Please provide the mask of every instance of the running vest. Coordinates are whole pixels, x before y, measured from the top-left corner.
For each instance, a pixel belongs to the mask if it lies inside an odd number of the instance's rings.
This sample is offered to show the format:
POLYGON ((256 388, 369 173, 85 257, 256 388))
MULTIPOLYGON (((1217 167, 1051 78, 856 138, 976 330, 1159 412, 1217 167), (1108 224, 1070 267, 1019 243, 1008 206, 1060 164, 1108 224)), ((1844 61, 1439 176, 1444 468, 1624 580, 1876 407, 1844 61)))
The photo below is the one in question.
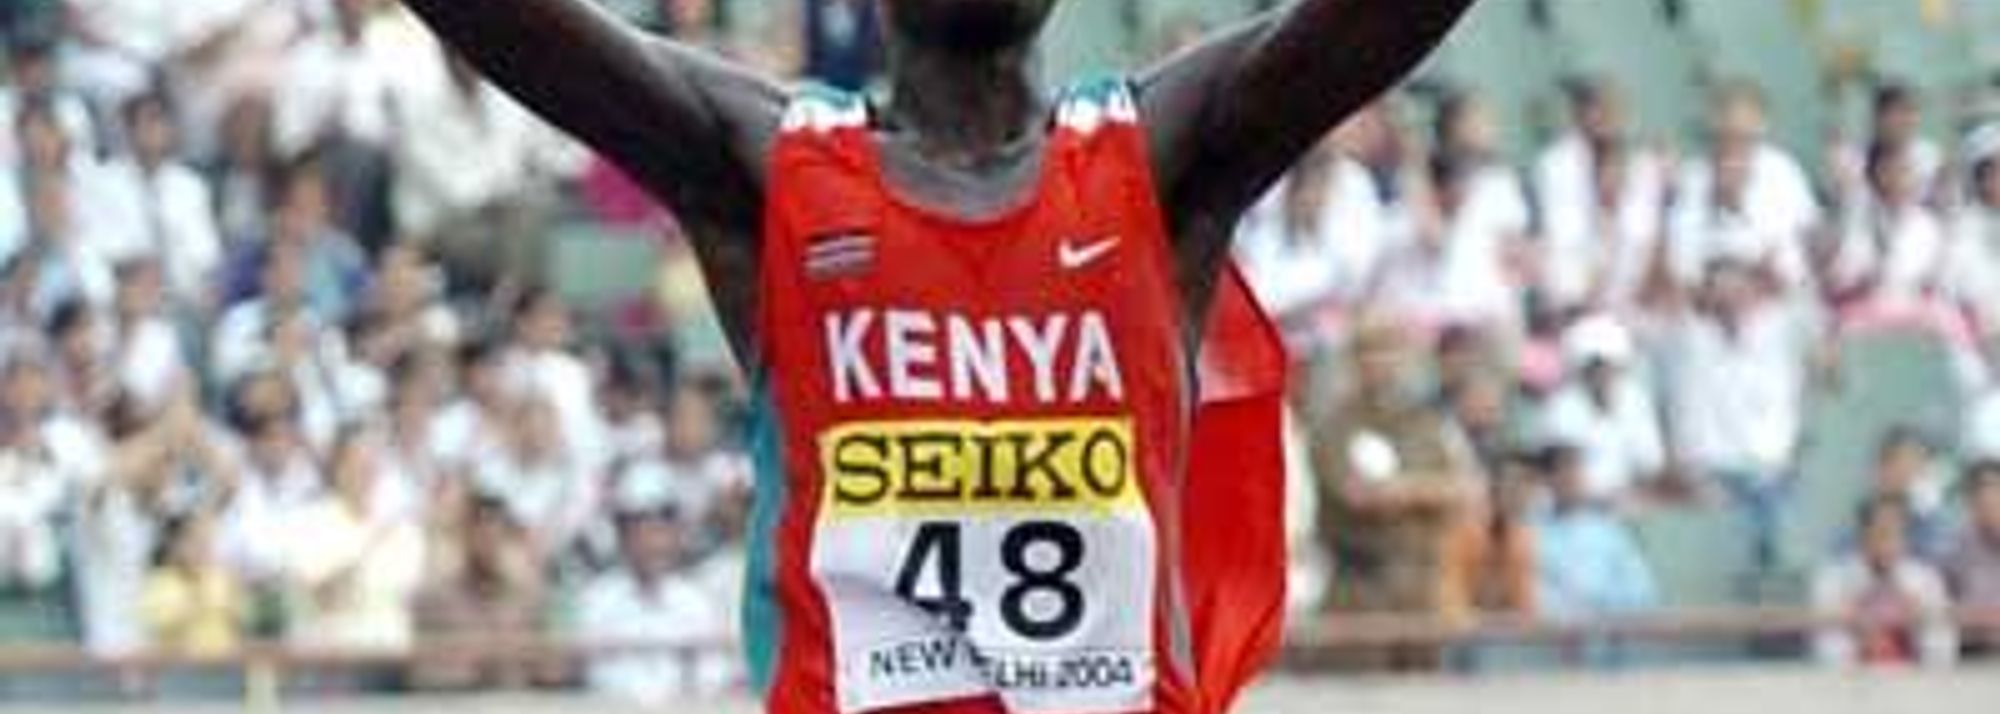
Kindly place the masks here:
MULTIPOLYGON (((1187 488, 1191 440, 1198 429, 1242 441, 1230 481, 1254 482, 1281 502, 1280 472, 1253 478, 1266 464, 1248 442, 1277 440, 1254 419, 1197 420, 1196 380, 1229 383, 1226 397, 1277 393, 1282 364, 1239 380, 1189 358, 1170 248, 1133 99, 1124 82, 1106 81, 1068 91, 1051 124, 1037 181, 1017 207, 991 219, 971 220, 913 202, 888 186, 865 102, 854 96, 809 87, 790 106, 772 158, 762 257, 759 384, 768 414, 757 433, 760 470, 749 605, 752 658, 770 712, 789 714, 872 712, 1078 714, 1215 711, 1263 660, 1275 639, 1278 601, 1282 574, 1282 519, 1277 501, 1190 508, 1186 493, 1233 499, 1239 487, 1187 488), (1233 555, 1210 548, 1189 574, 1188 520, 1257 520, 1233 555), (1227 672, 1227 684, 1198 685, 1197 670, 1211 661, 1227 672), (1232 557, 1250 585, 1222 586, 1219 574, 1232 557)), ((1232 274, 1217 301, 1254 344, 1275 338, 1232 274)))

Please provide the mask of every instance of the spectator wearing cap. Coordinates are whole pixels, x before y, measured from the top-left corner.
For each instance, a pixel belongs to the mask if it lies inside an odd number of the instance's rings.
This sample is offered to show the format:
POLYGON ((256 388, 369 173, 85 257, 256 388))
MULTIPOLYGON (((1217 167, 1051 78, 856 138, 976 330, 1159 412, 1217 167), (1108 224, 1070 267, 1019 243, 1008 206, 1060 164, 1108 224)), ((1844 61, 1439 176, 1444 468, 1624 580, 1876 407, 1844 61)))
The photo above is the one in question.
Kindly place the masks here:
POLYGON ((2000 333, 2000 121, 1978 128, 1967 137, 1964 160, 1969 167, 1967 200, 1960 208, 1951 229, 1947 279, 1951 294, 1976 322, 1981 335, 1989 337, 2000 333))
POLYGON ((1829 666, 1942 666, 1951 664, 1958 657, 1958 636, 1951 617, 1952 603, 1943 578, 1935 568, 1910 554, 1908 539, 1909 514, 1905 503, 1897 498, 1879 497, 1868 500, 1858 512, 1857 527, 1862 535, 1859 549, 1822 566, 1812 580, 1812 603, 1820 615, 1844 619, 1842 624, 1825 627, 1813 639, 1815 657, 1829 666))
POLYGON ((1752 570, 1766 573, 1782 565, 1783 516, 1795 478, 1796 456, 1803 432, 1805 400, 1821 338, 1817 320, 1796 303, 1773 298, 1765 278, 1753 264, 1724 257, 1712 263, 1698 301, 1669 320, 1663 353, 1667 373, 1670 447, 1673 458, 1697 478, 1723 487, 1747 520, 1752 570))
POLYGON ((654 706, 717 696, 736 680, 729 648, 716 646, 726 637, 729 605, 715 602, 691 577, 687 542, 689 525, 670 491, 655 490, 635 481, 619 493, 616 501, 621 563, 587 583, 580 597, 576 634, 581 640, 612 650, 592 657, 586 666, 586 681, 593 692, 654 706))
POLYGON ((380 519, 374 501, 381 472, 381 443, 374 431, 350 428, 336 443, 330 460, 331 487, 298 509, 278 539, 283 543, 283 568, 287 584, 288 639, 291 643, 317 649, 400 652, 406 650, 414 640, 413 601, 423 575, 425 544, 421 528, 410 519, 380 519))
POLYGON ((1583 489, 1587 497, 1618 509, 1632 504, 1638 490, 1662 474, 1667 463, 1663 431, 1651 393, 1631 371, 1635 351, 1631 332, 1612 318, 1600 316, 1580 321, 1563 336, 1563 349, 1571 378, 1548 400, 1544 416, 1546 433, 1552 438, 1577 447, 1582 464, 1583 489))
MULTIPOLYGON (((2000 461, 1988 460, 1977 461, 1968 468, 1964 484, 1965 523, 1955 535, 1942 560, 1944 572, 1955 600, 1962 607, 1987 613, 2000 612, 2000 461)), ((1978 654, 1989 656, 2000 654, 2000 629, 1988 626, 1967 632, 1967 644, 1978 654)))
POLYGON ((1743 261, 1773 276, 1786 295, 1798 295, 1812 285, 1805 255, 1806 233, 1822 220, 1822 210, 1812 190, 1811 181, 1797 160, 1767 139, 1767 108, 1762 90, 1749 82, 1730 82, 1719 88, 1711 101, 1709 146, 1705 154, 1687 163, 1678 179, 1675 206, 1669 218, 1670 267, 1682 286, 1692 287, 1704 282, 1708 265, 1721 256, 1743 261))
MULTIPOLYGON (((1409 350, 1402 325, 1372 315, 1360 322, 1349 346, 1352 368, 1350 388, 1324 422, 1313 429, 1313 470, 1318 476, 1318 536, 1333 564, 1324 608, 1339 613, 1441 614, 1445 602, 1465 599, 1443 593, 1442 547, 1447 535, 1468 522, 1480 500, 1482 475, 1472 450, 1438 406, 1410 387, 1409 350)), ((1354 664, 1420 669, 1436 665, 1436 651, 1411 647, 1354 664)))

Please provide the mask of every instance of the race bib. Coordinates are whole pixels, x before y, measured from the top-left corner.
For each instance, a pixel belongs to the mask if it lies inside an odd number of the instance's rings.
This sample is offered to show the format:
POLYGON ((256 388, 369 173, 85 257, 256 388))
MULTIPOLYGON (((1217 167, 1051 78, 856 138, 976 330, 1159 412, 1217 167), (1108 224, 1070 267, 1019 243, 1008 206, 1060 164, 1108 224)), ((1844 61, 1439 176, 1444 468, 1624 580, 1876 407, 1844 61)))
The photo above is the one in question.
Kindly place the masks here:
POLYGON ((825 481, 812 558, 813 573, 831 608, 839 707, 845 713, 997 694, 1011 711, 1045 714, 1150 710, 1155 675, 1153 632, 1157 545, 1136 465, 1132 422, 1122 418, 1029 420, 1000 422, 908 421, 848 424, 822 433, 817 442, 825 481))

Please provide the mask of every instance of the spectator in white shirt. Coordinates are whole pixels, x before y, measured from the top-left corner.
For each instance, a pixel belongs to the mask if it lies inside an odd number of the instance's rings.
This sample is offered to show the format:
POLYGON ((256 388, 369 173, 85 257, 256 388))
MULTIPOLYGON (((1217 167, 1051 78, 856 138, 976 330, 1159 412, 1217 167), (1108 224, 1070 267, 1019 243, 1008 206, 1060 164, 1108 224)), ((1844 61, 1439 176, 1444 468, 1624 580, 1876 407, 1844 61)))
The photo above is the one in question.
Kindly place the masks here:
POLYGON ((621 503, 618 510, 622 563, 589 583, 580 598, 576 635, 586 641, 614 645, 666 648, 596 656, 586 666, 586 680, 593 692, 654 706, 720 696, 736 679, 728 651, 714 647, 728 635, 729 604, 715 602, 688 573, 687 521, 670 500, 657 503, 621 503))
POLYGON ((1667 464, 1663 432, 1652 396, 1644 383, 1629 371, 1636 352, 1630 332, 1612 318, 1600 316, 1581 320, 1564 335, 1563 348, 1572 378, 1549 399, 1544 417, 1550 437, 1577 446, 1581 460, 1582 488, 1589 498, 1619 509, 1633 504, 1638 489, 1660 475, 1667 464))
POLYGON ((1825 627, 1814 637, 1813 652, 1822 663, 1832 666, 1948 666, 1958 657, 1958 634, 1951 618, 1951 600, 1943 577, 1936 568, 1909 553, 1908 538, 1909 513, 1903 500, 1877 497, 1864 504, 1857 519, 1862 537, 1860 551, 1823 566, 1812 581, 1812 602, 1822 616, 1846 619, 1842 624, 1825 627))
POLYGON ((525 262, 530 219, 526 192, 535 184, 534 140, 540 129, 531 115, 496 88, 484 82, 465 60, 447 53, 444 70, 433 81, 411 81, 398 88, 395 106, 398 130, 393 147, 396 171, 394 202, 400 234, 440 247, 442 257, 457 270, 478 274, 465 278, 473 285, 489 284, 503 276, 520 277, 533 266, 525 262))
POLYGON ((1682 315, 1671 331, 1667 356, 1670 427, 1674 454, 1693 474, 1726 487, 1749 520, 1754 568, 1763 573, 1780 565, 1783 524, 1781 520, 1795 475, 1795 458, 1803 427, 1803 407, 1820 336, 1816 323, 1799 305, 1774 298, 1772 279, 1743 260, 1724 258, 1713 262, 1697 308, 1682 315))
POLYGON ((1750 84, 1730 84, 1718 92, 1713 111, 1709 154, 1688 164, 1680 177, 1671 223, 1669 253, 1674 274, 1684 287, 1700 284, 1710 261, 1721 255, 1746 259, 1776 274, 1787 294, 1794 295, 1811 287, 1805 248, 1809 230, 1821 221, 1821 211, 1806 173, 1795 158, 1767 141, 1765 106, 1761 91, 1750 84))
MULTIPOLYGON (((1589 152, 1588 192, 1579 199, 1581 203, 1543 208, 1547 240, 1539 287, 1547 309, 1558 317, 1597 311, 1628 315, 1639 308, 1658 266, 1662 209, 1657 178, 1639 179, 1634 171, 1658 171, 1647 159, 1633 158, 1626 144, 1612 143, 1599 146, 1589 152)), ((1560 154, 1546 160, 1562 159, 1560 154)))
MULTIPOLYGON (((62 86, 58 42, 44 37, 29 36, 12 40, 8 54, 8 82, 0 83, 0 119, 9 128, 18 126, 25 108, 38 102, 47 106, 58 126, 70 139, 77 151, 87 155, 95 152, 97 134, 87 102, 62 86)), ((24 162, 26 148, 15 142, 13 134, 0 132, 0 164, 13 165, 24 162)))
POLYGON ((1368 171, 1327 144, 1311 153, 1244 219, 1237 249, 1247 276, 1261 302, 1281 326, 1294 350, 1308 350, 1331 338, 1326 329, 1328 316, 1352 302, 1369 285, 1388 238, 1384 230, 1384 209, 1373 179, 1368 171))
POLYGON ((1929 299, 1941 286, 1946 255, 1946 235, 1940 219, 1923 204, 1917 176, 1909 150, 1878 142, 1869 149, 1866 166, 1868 192, 1851 206, 1829 287, 1844 304, 1874 303, 1881 309, 1911 308, 1929 299))
POLYGON ((562 447, 582 471, 597 472, 607 465, 611 452, 601 410, 596 402, 595 378, 590 368, 571 349, 572 325, 569 307, 557 293, 546 288, 534 288, 524 292, 515 303, 512 317, 509 361, 510 379, 554 408, 562 447))
POLYGON ((511 421, 522 400, 521 390, 509 387, 504 352, 496 343, 485 340, 475 340, 460 347, 456 354, 456 370, 459 380, 458 398, 439 411, 435 426, 436 456, 445 468, 469 470, 492 454, 503 453, 512 440, 511 421))
POLYGON ((76 205, 70 176, 61 172, 37 172, 28 176, 26 188, 30 221, 30 240, 17 256, 31 265, 33 290, 31 303, 38 316, 48 316, 58 304, 74 301, 106 306, 113 298, 114 282, 110 264, 87 244, 95 242, 75 215, 76 205))
POLYGON ((600 503, 601 486, 599 473, 581 465, 582 459, 573 453, 562 438, 554 406, 537 395, 522 400, 503 426, 508 432, 508 442, 499 453, 478 455, 471 467, 471 484, 475 494, 505 502, 512 517, 527 528, 541 556, 552 561, 569 555, 600 503))
POLYGON ((116 301, 112 364, 122 393, 149 409, 163 407, 170 398, 192 385, 196 377, 189 363, 176 327, 165 313, 164 280, 158 263, 146 258, 120 264, 116 270, 118 282, 116 301))
POLYGON ((391 54, 381 44, 382 37, 369 32, 371 16, 376 3, 371 0, 335 0, 332 27, 312 27, 289 50, 275 100, 275 136, 280 154, 295 155, 327 139, 340 139, 376 147, 386 146, 392 129, 389 115, 394 77, 413 68, 389 65, 391 54))
POLYGON ((124 107, 123 116, 131 150, 129 156, 108 167, 112 178, 130 198, 127 202, 137 210, 138 242, 110 256, 116 261, 140 255, 159 260, 167 280, 168 293, 179 307, 202 308, 211 303, 214 274, 221 261, 222 249, 209 188, 199 173, 176 156, 179 132, 165 94, 150 92, 134 96, 124 107))
POLYGON ((324 487, 320 470, 300 433, 297 399, 285 377, 272 372, 250 377, 236 387, 233 396, 236 423, 244 445, 239 461, 242 473, 232 497, 221 512, 217 544, 221 561, 256 589, 276 586, 284 571, 286 536, 293 528, 293 518, 317 498, 324 487))
POLYGON ((1666 187, 1665 167, 1657 154, 1638 145, 1630 134, 1624 96, 1605 78, 1585 78, 1568 86, 1572 129, 1544 150, 1536 161, 1535 190, 1548 249, 1542 284, 1553 307, 1559 310, 1577 307, 1622 308, 1630 301, 1649 267, 1662 229, 1666 187))
POLYGON ((77 480, 60 463, 42 427, 42 396, 46 391, 46 367, 31 355, 17 354, 8 358, 0 383, 0 467, 0 590, 37 592, 52 588, 62 573, 62 548, 58 539, 57 520, 77 480))
POLYGON ((1967 139, 1965 148, 1969 189, 1966 204, 1962 206, 1952 227, 1946 280, 1953 296, 1975 320, 1982 335, 1990 337, 2000 332, 2000 121, 1973 131, 1967 139))
POLYGON ((1895 154, 1910 170, 1916 194, 1926 203, 1937 197, 1947 158, 1941 147, 1921 134, 1923 122, 1923 105, 1920 89, 1905 83, 1890 80, 1877 87, 1872 97, 1870 141, 1842 146, 1830 176, 1844 203, 1864 202, 1872 189, 1869 165, 1875 162, 1869 155, 1879 149, 1895 154))
POLYGON ((1487 183, 1487 199, 1478 198, 1479 167, 1449 153, 1432 156, 1430 174, 1436 218, 1419 222, 1414 239, 1402 245, 1388 257, 1377 279, 1373 298, 1386 312, 1410 319, 1433 332, 1452 326, 1494 328, 1511 333, 1522 324, 1522 307, 1507 255, 1522 236, 1509 230, 1493 211, 1503 204, 1492 199, 1500 183, 1487 183))

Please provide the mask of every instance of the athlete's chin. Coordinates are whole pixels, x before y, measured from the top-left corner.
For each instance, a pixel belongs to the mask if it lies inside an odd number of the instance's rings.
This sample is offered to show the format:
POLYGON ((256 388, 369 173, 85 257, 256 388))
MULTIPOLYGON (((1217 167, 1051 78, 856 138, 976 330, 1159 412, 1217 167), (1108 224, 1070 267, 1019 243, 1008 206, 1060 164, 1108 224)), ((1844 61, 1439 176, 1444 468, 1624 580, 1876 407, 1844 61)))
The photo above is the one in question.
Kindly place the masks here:
POLYGON ((888 0, 889 14, 897 30, 916 43, 961 53, 990 53, 1020 47, 1032 42, 1048 19, 1057 0, 888 0))

